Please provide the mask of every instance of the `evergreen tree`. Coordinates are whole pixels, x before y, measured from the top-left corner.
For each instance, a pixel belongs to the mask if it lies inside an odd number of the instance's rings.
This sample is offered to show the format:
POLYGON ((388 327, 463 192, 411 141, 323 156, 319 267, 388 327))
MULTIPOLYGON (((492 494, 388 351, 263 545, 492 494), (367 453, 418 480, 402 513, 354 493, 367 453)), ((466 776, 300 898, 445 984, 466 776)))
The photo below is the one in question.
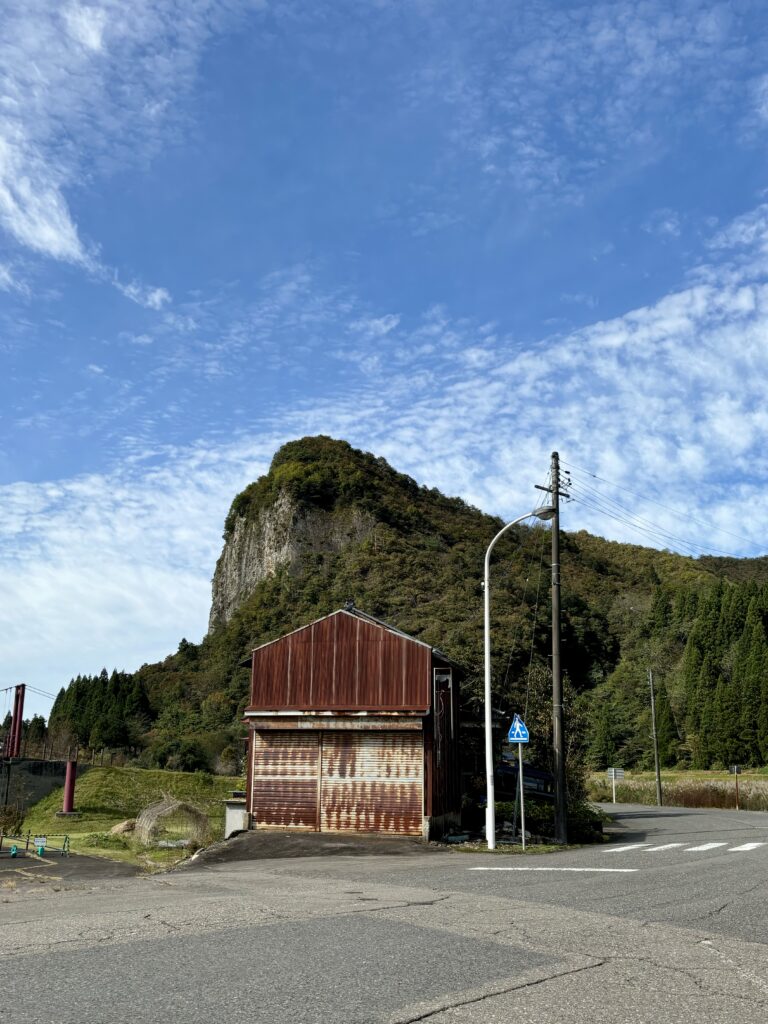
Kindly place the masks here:
POLYGON ((612 712, 607 702, 603 702, 600 706, 594 719, 593 734, 588 751, 588 761, 597 769, 617 766, 617 752, 616 737, 614 729, 612 712))
POLYGON ((655 689, 656 731, 660 766, 669 767, 677 763, 679 748, 679 737, 666 687, 663 682, 659 682, 655 689))
POLYGON ((738 680, 728 679, 721 675, 716 686, 714 697, 714 713, 713 717, 714 731, 709 741, 711 760, 719 761, 725 766, 741 761, 742 748, 740 732, 741 690, 738 680))

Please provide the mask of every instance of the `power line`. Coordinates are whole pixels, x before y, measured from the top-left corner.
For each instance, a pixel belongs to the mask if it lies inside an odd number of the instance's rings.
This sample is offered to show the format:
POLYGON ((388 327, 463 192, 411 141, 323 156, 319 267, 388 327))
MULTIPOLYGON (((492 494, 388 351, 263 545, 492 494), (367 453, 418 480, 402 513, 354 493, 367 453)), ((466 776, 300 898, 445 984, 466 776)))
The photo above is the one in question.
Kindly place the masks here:
MULTIPOLYGON (((53 700, 57 700, 57 695, 55 695, 29 684, 24 684, 27 692, 31 692, 36 694, 53 700)), ((16 690, 16 685, 1 689, 0 692, 6 693, 16 690)))
POLYGON ((582 467, 569 463, 565 460, 560 460, 566 465, 594 479, 639 498, 645 501, 706 528, 712 529, 747 543, 751 546, 762 550, 759 543, 742 535, 724 529, 711 523, 700 519, 690 514, 688 510, 683 511, 664 504, 643 493, 634 491, 626 486, 604 478, 582 467))
POLYGON ((709 554, 714 553, 729 557, 740 558, 738 554, 710 546, 706 546, 673 533, 654 521, 645 518, 591 485, 577 481, 572 481, 571 487, 577 492, 576 499, 585 502, 588 497, 598 506, 598 510, 643 532, 674 542, 698 553, 709 554))
POLYGON ((683 553, 693 557, 698 557, 702 554, 710 553, 713 549, 700 546, 682 538, 676 537, 659 527, 652 527, 644 526, 611 508, 605 504, 578 493, 578 489, 575 485, 573 499, 587 508, 634 530, 655 543, 668 546, 671 542, 684 549, 683 553))
POLYGON ((33 686, 27 684, 27 690, 36 694, 37 695, 45 697, 51 700, 57 700, 57 695, 52 694, 33 686))

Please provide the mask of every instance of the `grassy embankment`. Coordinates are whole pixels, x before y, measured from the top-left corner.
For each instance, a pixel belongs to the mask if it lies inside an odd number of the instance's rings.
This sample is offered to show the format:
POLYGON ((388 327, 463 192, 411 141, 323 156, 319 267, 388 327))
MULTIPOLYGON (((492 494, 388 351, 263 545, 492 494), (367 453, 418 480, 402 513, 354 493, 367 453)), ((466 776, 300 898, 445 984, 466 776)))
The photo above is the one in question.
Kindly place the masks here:
POLYGON ((222 801, 231 795, 231 790, 244 788, 243 778, 136 768, 94 767, 86 770, 76 779, 75 808, 80 817, 71 819, 57 818, 55 812, 61 809, 63 793, 61 787, 29 809, 24 821, 24 831, 49 835, 51 846, 58 846, 61 840, 52 837, 65 833, 70 835, 71 851, 137 863, 150 870, 171 865, 188 856, 188 850, 147 848, 134 841, 131 834, 111 835, 110 828, 127 819, 136 817, 143 809, 167 795, 195 805, 208 815, 212 839, 220 838, 223 832, 224 810, 222 801))
MULTIPOLYGON (((736 808, 735 777, 726 771, 662 770, 661 777, 664 805, 698 808, 736 808)), ((768 768, 744 771, 739 777, 739 805, 742 810, 768 811, 768 768)), ((623 780, 616 784, 616 800, 620 803, 656 804, 655 776, 653 772, 633 772, 627 771, 623 780)), ((588 799, 598 802, 610 802, 612 798, 611 782, 604 773, 593 773, 588 780, 588 799)))

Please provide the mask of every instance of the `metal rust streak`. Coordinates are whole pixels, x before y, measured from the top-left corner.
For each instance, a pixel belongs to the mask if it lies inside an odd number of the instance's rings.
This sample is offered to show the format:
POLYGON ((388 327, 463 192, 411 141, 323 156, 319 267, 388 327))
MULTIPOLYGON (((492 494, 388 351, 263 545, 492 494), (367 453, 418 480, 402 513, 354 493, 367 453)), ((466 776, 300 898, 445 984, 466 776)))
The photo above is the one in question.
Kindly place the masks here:
POLYGON ((329 831, 366 831, 416 835, 422 832, 423 796, 422 761, 423 757, 422 738, 420 734, 404 733, 336 733, 323 736, 322 789, 320 815, 321 829, 329 831))
POLYGON ((356 707, 358 703, 358 672, 357 635, 360 621, 346 615, 337 617, 335 653, 336 663, 336 670, 334 690, 334 701, 337 706, 356 707))
POLYGON ((380 709, 429 708, 432 654, 429 647, 416 640, 340 611, 257 649, 252 654, 252 707, 256 709, 277 708, 310 708, 314 709, 371 707, 380 709))
POLYGON ((257 731, 254 735, 253 774, 251 802, 253 820, 255 827, 318 828, 319 734, 296 732, 262 734, 257 731))

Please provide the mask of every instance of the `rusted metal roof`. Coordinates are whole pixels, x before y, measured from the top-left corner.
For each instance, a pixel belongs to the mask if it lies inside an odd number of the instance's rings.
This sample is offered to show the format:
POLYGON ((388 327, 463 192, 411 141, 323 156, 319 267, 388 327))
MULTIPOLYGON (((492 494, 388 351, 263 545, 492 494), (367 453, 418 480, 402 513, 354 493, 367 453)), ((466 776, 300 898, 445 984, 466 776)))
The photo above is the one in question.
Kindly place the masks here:
POLYGON ((432 647, 364 616, 341 610, 255 649, 252 654, 252 692, 248 712, 271 710, 395 710, 428 712, 431 698, 432 647))

